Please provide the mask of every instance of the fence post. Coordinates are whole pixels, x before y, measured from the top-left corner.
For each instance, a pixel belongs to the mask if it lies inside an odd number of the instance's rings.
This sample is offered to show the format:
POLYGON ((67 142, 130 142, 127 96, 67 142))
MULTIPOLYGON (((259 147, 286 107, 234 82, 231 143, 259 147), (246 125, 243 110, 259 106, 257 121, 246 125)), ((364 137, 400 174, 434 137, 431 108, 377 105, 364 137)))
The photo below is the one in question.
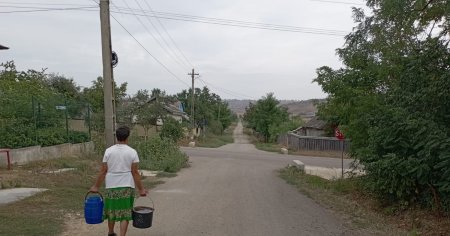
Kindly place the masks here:
POLYGON ((35 141, 35 145, 37 145, 37 120, 35 108, 35 99, 33 95, 32 98, 32 110, 34 123, 34 127, 35 141))
POLYGON ((67 99, 65 99, 65 113, 66 129, 66 133, 67 143, 70 143, 69 132, 68 118, 68 114, 67 99))
POLYGON ((88 129, 89 137, 89 141, 92 141, 91 132, 91 122, 90 118, 91 120, 90 113, 90 104, 87 104, 87 109, 88 109, 87 113, 88 117, 87 116, 88 120, 88 129))

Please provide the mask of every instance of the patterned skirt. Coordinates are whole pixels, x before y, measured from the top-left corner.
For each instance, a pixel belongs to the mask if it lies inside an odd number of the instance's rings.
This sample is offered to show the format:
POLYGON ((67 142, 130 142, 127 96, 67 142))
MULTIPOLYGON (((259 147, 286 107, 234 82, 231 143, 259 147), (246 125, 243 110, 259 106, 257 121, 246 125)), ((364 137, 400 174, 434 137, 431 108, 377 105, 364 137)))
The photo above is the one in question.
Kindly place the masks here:
POLYGON ((106 189, 104 204, 104 214, 103 219, 111 221, 117 221, 132 220, 132 210, 134 202, 134 194, 135 192, 133 188, 127 187, 116 188, 106 189))

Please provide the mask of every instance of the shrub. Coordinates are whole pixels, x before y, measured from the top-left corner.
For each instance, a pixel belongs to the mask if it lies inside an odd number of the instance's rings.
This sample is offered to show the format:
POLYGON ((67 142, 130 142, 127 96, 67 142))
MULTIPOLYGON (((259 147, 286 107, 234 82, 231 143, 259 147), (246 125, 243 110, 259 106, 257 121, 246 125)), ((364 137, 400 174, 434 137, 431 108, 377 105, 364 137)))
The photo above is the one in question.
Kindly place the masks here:
POLYGON ((182 152, 173 140, 167 138, 163 138, 156 136, 146 141, 137 139, 133 140, 130 145, 136 149, 140 158, 140 168, 145 169, 169 172, 173 173, 178 171, 187 165, 188 156, 182 152))
POLYGON ((179 122, 174 119, 170 117, 168 117, 164 122, 164 123, 161 130, 160 137, 164 139, 165 138, 171 139, 172 141, 176 142, 182 138, 183 136, 183 130, 182 126, 179 122))
POLYGON ((209 131, 216 135, 221 135, 223 132, 223 126, 221 122, 220 121, 212 120, 209 124, 208 129, 209 127, 209 131))

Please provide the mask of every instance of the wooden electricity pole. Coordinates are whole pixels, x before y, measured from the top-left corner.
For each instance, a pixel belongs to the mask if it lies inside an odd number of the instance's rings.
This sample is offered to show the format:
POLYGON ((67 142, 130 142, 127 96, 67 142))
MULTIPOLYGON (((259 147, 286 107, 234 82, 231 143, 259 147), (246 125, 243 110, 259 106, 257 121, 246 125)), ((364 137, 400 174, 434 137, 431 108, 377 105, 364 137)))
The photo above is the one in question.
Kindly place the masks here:
POLYGON ((114 128, 115 124, 114 123, 114 109, 113 102, 114 104, 113 89, 113 81, 112 58, 111 33, 110 24, 110 12, 109 8, 110 0, 100 0, 100 11, 101 33, 102 50, 103 66, 103 75, 104 97, 105 126, 105 134, 106 146, 107 148, 115 144, 114 128))
POLYGON ((192 89, 191 94, 192 94, 191 111, 191 118, 193 129, 195 129, 195 125, 194 110, 194 103, 195 99, 194 94, 195 96, 194 80, 196 75, 200 75, 197 73, 195 73, 194 67, 192 70, 192 73, 187 74, 190 75, 191 75, 192 81, 192 89))

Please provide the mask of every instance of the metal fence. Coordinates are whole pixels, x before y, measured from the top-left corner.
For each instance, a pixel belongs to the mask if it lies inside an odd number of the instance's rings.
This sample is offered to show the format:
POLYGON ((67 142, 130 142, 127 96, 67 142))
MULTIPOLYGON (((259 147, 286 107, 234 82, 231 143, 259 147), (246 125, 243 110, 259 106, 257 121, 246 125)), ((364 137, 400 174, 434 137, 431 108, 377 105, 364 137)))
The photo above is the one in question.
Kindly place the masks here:
POLYGON ((348 152, 351 144, 349 140, 345 140, 341 141, 336 138, 332 137, 322 137, 304 136, 300 136, 292 133, 289 133, 278 136, 278 143, 287 147, 288 149, 296 151, 302 150, 311 151, 342 151, 342 147, 344 144, 344 151, 348 152))
POLYGON ((20 93, 9 94, 5 93, 0 98, 0 148, 18 148, 39 145, 44 146, 48 146, 66 143, 78 143, 90 141, 90 128, 91 110, 89 105, 79 99, 67 99, 61 96, 49 94, 42 95, 18 94, 20 93))

